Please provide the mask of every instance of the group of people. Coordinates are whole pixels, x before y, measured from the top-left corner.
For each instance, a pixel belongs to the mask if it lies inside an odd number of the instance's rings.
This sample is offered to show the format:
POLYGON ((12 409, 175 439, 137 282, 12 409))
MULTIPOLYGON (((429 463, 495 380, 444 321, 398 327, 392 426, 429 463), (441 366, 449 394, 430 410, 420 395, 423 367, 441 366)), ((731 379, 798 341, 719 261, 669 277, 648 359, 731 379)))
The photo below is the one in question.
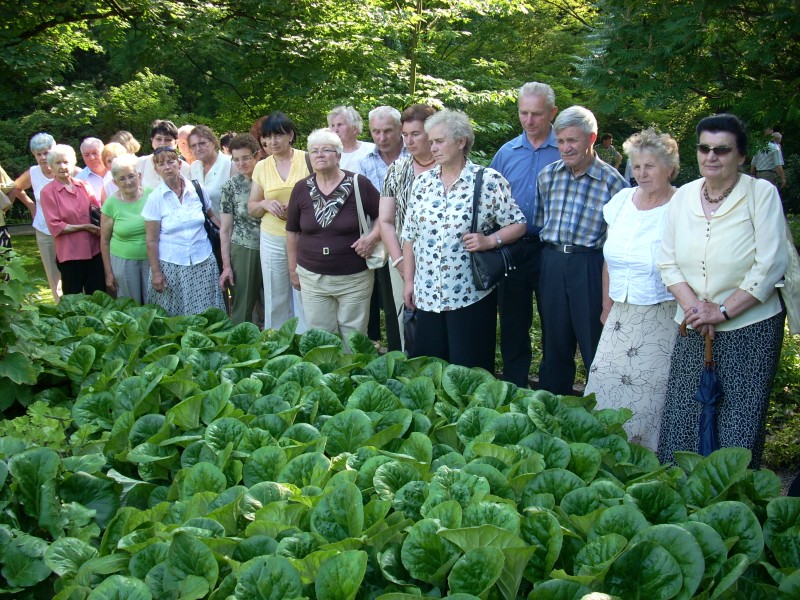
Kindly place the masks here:
POLYGON ((107 146, 91 137, 80 146, 86 167, 77 170, 75 152, 41 133, 30 141, 37 164, 15 181, 17 194, 32 186, 36 201, 34 228, 55 299, 59 273, 63 294, 102 289, 163 307, 171 315, 200 313, 212 306, 229 310, 234 323, 252 320, 272 329, 297 316, 299 333, 313 327, 346 336, 351 330, 369 334, 376 327, 375 304, 383 305, 389 349, 493 371, 498 312, 504 379, 528 387, 534 300, 541 321, 542 359, 538 367, 540 387, 558 394, 573 394, 577 349, 588 367, 587 389, 602 407, 631 407, 635 417, 625 425, 631 438, 671 461, 676 450, 696 450, 699 406, 693 399, 703 362, 704 338, 710 335, 725 395, 718 420, 721 445, 751 447, 755 466, 763 449, 766 408, 782 342, 785 311, 776 288, 786 269, 788 253, 782 209, 775 185, 742 173, 748 142, 744 123, 729 113, 707 117, 697 125, 697 159, 702 177, 676 190, 672 184, 679 171, 678 144, 670 135, 646 129, 623 143, 636 188, 617 171, 622 159, 607 137, 596 145, 599 125, 590 110, 577 105, 559 112, 551 86, 531 81, 519 89, 518 108, 522 133, 502 146, 486 169, 469 160, 475 132, 465 113, 416 103, 402 112, 384 105, 368 113, 372 143, 359 140, 363 123, 355 108, 339 105, 328 114, 328 126, 311 132, 304 151, 296 147, 298 132, 290 117, 278 111, 256 121, 253 134, 229 136, 227 149, 207 126, 189 127, 182 149, 179 129, 169 120, 152 123, 150 156, 136 157, 139 144, 123 131, 107 146), (475 283, 471 254, 506 247, 514 261, 499 285, 486 290, 475 283), (221 228, 221 250, 218 264, 204 225, 210 220, 221 228), (415 321, 413 340, 407 336, 409 313, 415 321), (100 209, 99 225, 91 218, 100 209))

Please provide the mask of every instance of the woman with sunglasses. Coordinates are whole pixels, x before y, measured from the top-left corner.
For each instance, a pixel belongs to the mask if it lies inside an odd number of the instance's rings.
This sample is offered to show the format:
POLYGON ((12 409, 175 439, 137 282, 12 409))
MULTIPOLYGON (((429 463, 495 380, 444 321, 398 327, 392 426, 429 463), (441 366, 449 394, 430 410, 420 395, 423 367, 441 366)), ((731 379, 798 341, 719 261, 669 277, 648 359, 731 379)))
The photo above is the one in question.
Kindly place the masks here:
POLYGON ((230 156, 221 152, 220 142, 216 135, 208 126, 198 125, 191 130, 188 137, 188 144, 195 157, 195 161, 190 164, 191 180, 198 180, 209 195, 214 212, 220 215, 220 207, 222 187, 236 172, 230 156))
POLYGON ((657 452, 661 461, 674 461, 674 451, 697 451, 699 444, 698 421, 702 405, 693 399, 704 364, 704 335, 713 338, 713 355, 724 398, 718 409, 717 424, 721 447, 746 447, 752 451, 751 469, 759 466, 764 445, 766 411, 780 353, 783 336, 785 314, 775 287, 785 272, 788 254, 784 218, 777 189, 767 181, 754 179, 740 172, 747 153, 747 134, 743 122, 732 114, 720 114, 702 119, 697 126, 697 159, 702 177, 683 186, 671 200, 659 261, 662 280, 678 302, 676 322, 687 321, 687 337, 678 336, 673 352, 657 452))
POLYGON ((161 146, 153 153, 153 164, 163 182, 151 192, 142 211, 145 222, 147 253, 150 266, 150 282, 147 294, 148 303, 158 304, 171 316, 198 314, 214 306, 225 311, 225 303, 218 283, 220 275, 204 225, 204 205, 212 221, 219 223, 216 215, 211 208, 207 193, 200 188, 202 199, 190 180, 181 175, 181 161, 177 150, 171 146, 161 146))

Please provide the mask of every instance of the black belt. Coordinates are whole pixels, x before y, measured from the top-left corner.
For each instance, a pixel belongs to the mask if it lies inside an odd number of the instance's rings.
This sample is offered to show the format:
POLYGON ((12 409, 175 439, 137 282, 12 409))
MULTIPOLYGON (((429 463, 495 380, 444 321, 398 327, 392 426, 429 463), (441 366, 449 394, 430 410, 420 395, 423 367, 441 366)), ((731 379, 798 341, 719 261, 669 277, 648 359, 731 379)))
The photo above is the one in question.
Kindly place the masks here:
POLYGON ((538 235, 533 235, 529 236, 524 236, 519 240, 521 241, 531 243, 541 243, 541 240, 538 235))
POLYGON ((567 254, 578 253, 595 253, 602 252, 602 248, 593 248, 584 246, 572 245, 557 244, 549 242, 545 242, 545 247, 567 254))
POLYGON ((776 170, 772 169, 767 169, 769 170, 757 170, 757 174, 759 172, 767 172, 776 173, 776 170))

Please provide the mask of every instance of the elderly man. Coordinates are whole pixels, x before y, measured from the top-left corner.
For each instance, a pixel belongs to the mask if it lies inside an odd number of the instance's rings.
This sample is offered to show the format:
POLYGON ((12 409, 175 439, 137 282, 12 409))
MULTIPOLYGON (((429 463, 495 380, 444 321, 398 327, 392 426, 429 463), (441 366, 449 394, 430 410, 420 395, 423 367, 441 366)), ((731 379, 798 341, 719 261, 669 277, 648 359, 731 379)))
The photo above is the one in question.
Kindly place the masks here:
MULTIPOLYGON (((358 172, 367 177, 377 189, 381 190, 389 167, 398 157, 407 155, 401 132, 401 115, 397 109, 387 106, 380 106, 369 112, 370 131, 375 145, 374 149, 358 162, 358 172)), ((373 289, 368 327, 368 335, 375 343, 380 337, 380 317, 379 308, 382 304, 386 313, 387 342, 389 350, 401 350, 401 341, 397 314, 390 314, 396 310, 402 310, 402 306, 395 309, 391 286, 390 274, 388 265, 377 271, 378 283, 373 289)))
POLYGON ((76 179, 87 181, 96 198, 99 202, 103 197, 103 191, 107 169, 102 159, 102 152, 105 144, 98 138, 90 137, 83 140, 80 146, 80 150, 85 166, 76 176, 76 179))
POLYGON ((196 160, 194 153, 190 147, 188 139, 191 132, 195 126, 190 124, 186 124, 177 129, 177 145, 182 158, 190 165, 196 160))
MULTIPOLYGON (((178 130, 172 121, 166 120, 155 120, 151 125, 151 146, 154 152, 161 147, 167 147, 176 148, 176 144, 178 139, 178 130)), ((143 188, 155 189, 163 181, 160 175, 155 171, 155 167, 153 161, 153 154, 140 157, 137 169, 142 176, 142 184, 143 188)), ((181 174, 188 179, 191 178, 189 163, 183 162, 181 165, 181 174)))
POLYGON ((551 122, 558 110, 555 104, 555 93, 549 85, 537 82, 528 82, 519 89, 518 114, 523 132, 500 148, 490 166, 501 173, 509 181, 514 199, 527 219, 527 230, 520 242, 515 257, 515 270, 509 272, 500 287, 499 304, 501 335, 500 344, 503 361, 503 378, 521 387, 527 387, 532 355, 530 336, 533 315, 532 296, 536 297, 537 307, 540 307, 539 289, 541 242, 535 220, 539 204, 537 177, 545 166, 558 160, 560 156, 551 122))
POLYGON ((538 178, 539 207, 536 220, 542 242, 541 281, 545 283, 540 289, 544 360, 540 370, 540 387, 556 394, 572 394, 576 367, 574 358, 577 344, 587 368, 592 363, 601 332, 603 244, 606 236, 606 224, 603 218, 603 206, 618 192, 629 185, 616 169, 596 156, 593 146, 597 136, 597 122, 592 112, 582 106, 573 106, 559 114, 554 123, 556 138, 561 159, 544 168, 538 178))
POLYGON ((359 162, 376 148, 372 142, 359 141, 358 138, 361 134, 363 128, 361 115, 351 106, 340 105, 331 110, 327 116, 328 127, 342 140, 343 148, 340 163, 341 169, 363 174, 359 169, 359 162))
POLYGON ((766 148, 753 157, 750 170, 751 175, 757 178, 767 180, 777 187, 785 188, 787 183, 784 167, 784 162, 780 144, 782 140, 782 135, 777 132, 772 132, 769 135, 770 140, 766 148))

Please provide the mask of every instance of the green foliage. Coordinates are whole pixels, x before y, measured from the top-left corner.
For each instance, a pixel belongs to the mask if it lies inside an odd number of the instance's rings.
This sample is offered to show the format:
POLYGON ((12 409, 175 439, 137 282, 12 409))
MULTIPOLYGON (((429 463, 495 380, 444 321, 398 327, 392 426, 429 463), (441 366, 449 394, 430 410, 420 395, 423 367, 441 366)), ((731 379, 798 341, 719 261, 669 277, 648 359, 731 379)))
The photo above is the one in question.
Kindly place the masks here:
MULTIPOLYGON (((800 499, 779 497, 778 477, 767 471, 749 471, 750 451, 729 447, 706 457, 682 454, 679 467, 661 467, 653 454, 618 435, 630 411, 592 412, 590 400, 519 389, 476 370, 391 353, 378 358, 370 344, 353 335, 348 345, 368 351, 346 355, 338 341, 319 332, 294 335, 295 321, 276 332, 233 326, 216 310, 188 317, 168 317, 159 309, 98 295, 65 297, 59 306, 21 312, 12 290, 6 301, 10 313, 28 312, 27 328, 9 327, 4 335, 35 369, 31 382, 6 378, 35 399, 21 416, 3 422, 0 438, 0 585, 7 592, 59 598, 308 598, 320 600, 405 599, 411 594, 458 599, 573 598, 595 591, 622 597, 693 598, 750 597, 754 585, 772 598, 795 591, 800 570, 800 499), (326 359, 318 365, 314 361, 318 343, 325 344, 326 359)), ((0 294, 8 294, 12 283, 2 282, 0 294)))

